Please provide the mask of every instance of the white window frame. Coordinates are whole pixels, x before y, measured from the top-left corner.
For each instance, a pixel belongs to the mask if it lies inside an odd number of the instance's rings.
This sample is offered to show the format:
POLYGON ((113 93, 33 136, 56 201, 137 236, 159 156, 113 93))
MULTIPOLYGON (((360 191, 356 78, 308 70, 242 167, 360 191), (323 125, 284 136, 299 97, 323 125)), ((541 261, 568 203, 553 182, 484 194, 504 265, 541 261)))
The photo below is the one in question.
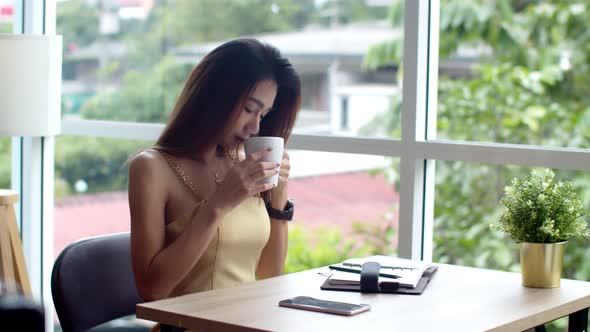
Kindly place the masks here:
MULTIPOLYGON (((400 158, 400 205, 398 250, 400 257, 428 260, 432 259, 433 238, 434 174, 436 160, 459 161, 504 165, 514 165, 590 171, 590 149, 584 149, 496 143, 467 142, 436 139, 436 127, 439 15, 440 0, 405 0, 402 129, 402 139, 360 138, 331 136, 293 135, 289 144, 290 149, 375 155, 400 158)), ((15 189, 19 190, 27 176, 31 180, 27 186, 36 189, 36 193, 23 194, 23 202, 32 202, 46 206, 53 206, 53 196, 47 193, 53 190, 53 179, 47 179, 48 174, 53 175, 53 158, 53 138, 43 138, 38 141, 33 140, 29 147, 18 139, 13 140, 13 177, 15 189), (33 197, 43 197, 40 202, 33 197), (43 148, 50 152, 43 154, 43 148)), ((61 134, 139 140, 156 140, 164 125, 154 124, 80 120, 63 120, 61 134)), ((45 256, 52 255, 53 249, 49 240, 42 242, 41 248, 32 245, 33 239, 50 239, 46 232, 53 231, 53 225, 44 223, 40 216, 44 215, 47 222, 51 217, 52 209, 36 208, 29 203, 29 213, 23 208, 23 218, 28 214, 37 216, 40 221, 22 230, 30 266, 46 266, 42 269, 36 268, 30 273, 44 274, 44 281, 50 273, 45 256), (35 250, 45 254, 33 254, 35 250)), ((25 33, 55 31, 55 2, 21 0, 34 11, 25 12, 23 25, 25 33), (39 12, 45 12, 44 19, 39 18, 39 12)), ((47 287, 42 290, 44 294, 49 291, 47 287)))
MULTIPOLYGON (((46 307, 52 307, 52 302, 50 282, 53 263, 53 238, 54 230, 53 223, 54 201, 54 153, 55 141, 54 137, 13 137, 11 151, 11 188, 19 193, 20 197, 19 203, 15 207, 17 211, 17 218, 21 234, 23 249, 33 296, 46 307)), ((14 0, 15 18, 12 31, 16 34, 30 34, 34 35, 47 34, 55 34, 56 18, 56 5, 55 1, 23 0, 14 0)), ((53 315, 45 315, 45 330, 53 332, 53 315)))

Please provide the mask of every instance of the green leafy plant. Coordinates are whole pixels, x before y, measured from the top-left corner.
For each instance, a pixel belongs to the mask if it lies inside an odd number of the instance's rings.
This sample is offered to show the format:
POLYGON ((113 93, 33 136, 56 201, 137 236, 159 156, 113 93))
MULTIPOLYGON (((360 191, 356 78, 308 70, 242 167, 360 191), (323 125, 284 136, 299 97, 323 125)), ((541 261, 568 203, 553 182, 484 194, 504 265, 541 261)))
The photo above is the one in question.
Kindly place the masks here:
POLYGON ((323 227, 312 229, 294 223, 289 230, 289 247, 285 267, 285 273, 292 273, 307 270, 340 262, 351 257, 363 257, 368 256, 373 253, 368 246, 364 244, 358 246, 356 242, 346 237, 341 230, 336 227, 323 227))
POLYGON ((501 216, 497 225, 492 225, 492 227, 506 233, 512 238, 518 242, 545 243, 553 243, 566 241, 575 236, 589 237, 590 233, 585 218, 588 214, 584 209, 581 201, 578 197, 573 185, 569 182, 556 180, 554 172, 547 168, 541 175, 534 171, 524 179, 512 179, 512 185, 505 188, 505 195, 500 202, 506 209, 501 216))
POLYGON ((286 273, 298 272, 332 264, 354 257, 365 257, 375 255, 395 255, 394 240, 396 236, 396 229, 389 221, 373 222, 362 222, 358 221, 352 223, 352 233, 346 233, 337 227, 326 226, 313 229, 295 223, 289 227, 289 246, 285 268, 286 273))

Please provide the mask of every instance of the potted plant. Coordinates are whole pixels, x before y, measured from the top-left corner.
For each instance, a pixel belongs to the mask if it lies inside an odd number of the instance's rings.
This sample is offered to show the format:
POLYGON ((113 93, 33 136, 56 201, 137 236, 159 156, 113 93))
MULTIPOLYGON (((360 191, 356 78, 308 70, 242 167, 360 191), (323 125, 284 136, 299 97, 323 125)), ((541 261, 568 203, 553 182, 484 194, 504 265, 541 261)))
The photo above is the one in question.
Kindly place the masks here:
POLYGON ((561 279, 563 256, 567 241, 574 236, 582 236, 586 237, 590 235, 586 218, 587 214, 571 183, 566 181, 556 181, 554 172, 547 168, 542 174, 532 171, 529 176, 524 179, 513 179, 511 185, 505 188, 505 195, 500 202, 506 209, 501 216, 498 224, 491 227, 506 233, 520 244, 520 253, 522 277, 522 285, 529 287, 548 288, 559 287, 561 279))

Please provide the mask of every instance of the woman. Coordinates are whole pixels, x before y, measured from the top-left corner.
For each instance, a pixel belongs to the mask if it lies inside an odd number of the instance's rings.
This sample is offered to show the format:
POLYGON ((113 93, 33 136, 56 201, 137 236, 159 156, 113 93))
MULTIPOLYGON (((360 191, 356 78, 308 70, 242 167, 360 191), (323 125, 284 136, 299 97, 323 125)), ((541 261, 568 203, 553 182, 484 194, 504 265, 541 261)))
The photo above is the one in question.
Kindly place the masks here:
POLYGON ((287 251, 287 222, 282 211, 293 206, 288 199, 287 185, 290 166, 288 154, 284 153, 282 164, 260 161, 270 150, 261 151, 244 157, 242 142, 252 136, 279 136, 288 139, 300 105, 300 79, 291 65, 275 48, 253 39, 241 39, 228 42, 216 48, 197 65, 188 78, 167 124, 153 148, 142 151, 131 160, 129 170, 129 197, 131 220, 131 243, 132 263, 139 295, 145 300, 150 301, 195 292, 232 286, 282 274, 287 251), (278 185, 260 183, 261 179, 279 173, 278 185))

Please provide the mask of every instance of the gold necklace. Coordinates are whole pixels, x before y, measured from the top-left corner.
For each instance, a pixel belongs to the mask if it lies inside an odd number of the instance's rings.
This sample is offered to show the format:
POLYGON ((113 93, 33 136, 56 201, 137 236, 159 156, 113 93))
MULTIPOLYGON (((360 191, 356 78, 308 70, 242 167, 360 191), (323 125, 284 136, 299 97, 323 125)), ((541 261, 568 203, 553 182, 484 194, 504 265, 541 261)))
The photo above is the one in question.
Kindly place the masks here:
POLYGON ((222 183, 224 179, 219 177, 218 171, 219 173, 219 166, 218 169, 216 171, 211 168, 206 164, 205 164, 207 169, 214 175, 214 182, 218 185, 222 183))
MULTIPOLYGON (((209 172, 211 172, 214 176, 214 182, 218 185, 222 183, 224 179, 219 176, 219 168, 218 166, 216 171, 211 168, 206 164, 205 165, 209 172)), ((236 161, 230 153, 230 152, 224 149, 225 157, 226 157, 228 157, 232 162, 234 167, 237 164, 236 161)), ((225 158, 224 159, 223 161, 225 161, 225 158)))

